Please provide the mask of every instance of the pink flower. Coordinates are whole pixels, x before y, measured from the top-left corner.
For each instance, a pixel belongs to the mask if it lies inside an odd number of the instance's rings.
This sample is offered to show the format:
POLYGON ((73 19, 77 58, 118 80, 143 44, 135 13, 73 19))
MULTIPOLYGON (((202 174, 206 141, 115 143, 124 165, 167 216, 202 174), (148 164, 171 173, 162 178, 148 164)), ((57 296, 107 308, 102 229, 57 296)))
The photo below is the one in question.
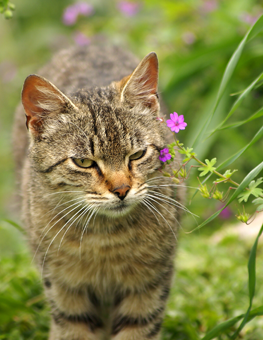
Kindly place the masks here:
POLYGON ((88 16, 92 14, 94 10, 92 6, 89 4, 85 2, 80 2, 70 6, 69 6, 64 10, 63 17, 63 23, 68 26, 75 24, 79 15, 81 15, 88 16))
POLYGON ((240 20, 244 22, 250 24, 248 25, 253 25, 257 20, 259 16, 260 15, 254 16, 246 12, 243 12, 240 16, 240 20))
POLYGON ((75 32, 74 36, 74 40, 77 45, 82 46, 86 46, 90 44, 90 39, 85 35, 81 32, 77 31, 78 32, 75 32))
POLYGON ((170 159, 171 159, 171 155, 169 153, 169 149, 167 148, 165 148, 161 150, 160 153, 159 160, 163 161, 161 162, 165 162, 170 159))
POLYGON ((195 37, 194 33, 190 32, 185 32, 184 34, 183 32, 182 39, 187 45, 192 45, 196 40, 196 35, 195 37))
POLYGON ((218 7, 218 4, 216 0, 205 0, 201 8, 202 11, 207 13, 215 11, 218 7))
POLYGON ((232 215, 232 214, 231 210, 227 207, 226 208, 222 210, 222 211, 219 215, 220 218, 223 219, 229 219, 232 215))
POLYGON ((178 131, 180 130, 184 130, 187 125, 188 124, 184 122, 184 117, 183 115, 177 116, 179 115, 175 112, 172 114, 171 112, 170 117, 172 119, 169 119, 166 121, 167 125, 170 129, 176 133, 180 132, 178 131))
POLYGON ((118 5, 118 7, 121 13, 128 17, 132 17, 132 16, 136 15, 139 10, 139 4, 135 2, 125 1, 120 1, 118 5))

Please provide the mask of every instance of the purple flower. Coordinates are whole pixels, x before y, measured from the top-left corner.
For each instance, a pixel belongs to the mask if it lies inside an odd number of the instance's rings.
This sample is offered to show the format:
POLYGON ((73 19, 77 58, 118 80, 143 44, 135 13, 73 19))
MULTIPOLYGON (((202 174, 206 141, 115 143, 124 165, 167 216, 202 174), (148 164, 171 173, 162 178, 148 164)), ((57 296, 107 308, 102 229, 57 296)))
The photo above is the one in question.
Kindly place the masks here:
POLYGON ((161 150, 160 153, 159 160, 163 161, 161 162, 166 162, 166 161, 171 159, 171 155, 169 153, 169 149, 167 148, 165 148, 161 150))
POLYGON ((126 1, 120 1, 118 5, 118 9, 119 9, 121 13, 128 17, 132 17, 132 16, 136 15, 139 10, 139 4, 134 2, 126 1))
POLYGON ((63 17, 63 23, 68 26, 70 26, 76 23, 78 16, 81 15, 88 16, 92 14, 94 10, 92 6, 89 4, 85 2, 80 2, 70 6, 69 6, 64 10, 63 17))
POLYGON ((227 207, 226 208, 222 210, 222 211, 219 215, 220 218, 223 219, 229 219, 232 215, 232 214, 231 210, 227 207))
POLYGON ((172 119, 169 119, 166 121, 167 125, 170 129, 176 133, 180 132, 178 131, 180 130, 184 130, 187 125, 188 124, 184 122, 184 117, 183 115, 177 116, 179 115, 175 112, 172 114, 171 112, 170 117, 172 119))
POLYGON ((74 36, 74 40, 77 45, 82 46, 86 46, 90 44, 90 40, 86 35, 81 32, 77 31, 78 32, 75 32, 74 36))

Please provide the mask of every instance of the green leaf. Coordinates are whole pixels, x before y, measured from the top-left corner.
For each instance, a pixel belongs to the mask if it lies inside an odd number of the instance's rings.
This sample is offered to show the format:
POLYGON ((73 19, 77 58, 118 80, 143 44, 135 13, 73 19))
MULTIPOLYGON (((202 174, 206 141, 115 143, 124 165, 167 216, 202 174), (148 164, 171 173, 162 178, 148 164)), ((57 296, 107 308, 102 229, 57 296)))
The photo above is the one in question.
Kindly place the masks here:
POLYGON ((7 219, 2 220, 10 224, 18 230, 24 234, 25 234, 25 232, 23 228, 15 222, 11 220, 7 219))
POLYGON ((257 35, 263 28, 263 15, 261 15, 254 25, 250 28, 245 36, 240 43, 236 50, 233 54, 225 69, 220 85, 215 102, 213 109, 207 120, 201 128, 199 132, 192 145, 193 147, 200 142, 206 132, 211 120, 213 117, 221 99, 230 80, 232 76, 241 55, 243 50, 246 43, 257 35))
POLYGON ((193 148, 186 147, 188 148, 186 150, 183 146, 183 148, 179 150, 178 149, 179 153, 186 155, 186 158, 182 161, 185 162, 191 159, 197 155, 193 152, 192 153, 193 148))
POLYGON ((263 211, 263 198, 257 198, 251 202, 254 203, 252 204, 259 205, 257 208, 257 212, 261 211, 262 209, 263 211))
POLYGON ((201 340, 210 340, 215 338, 236 324, 240 320, 243 318, 243 320, 237 330, 231 338, 231 339, 235 339, 242 329, 247 322, 251 321, 254 317, 263 315, 263 305, 253 310, 251 310, 252 303, 255 291, 256 275, 255 265, 256 263, 256 251, 259 238, 263 231, 263 225, 262 225, 251 251, 248 263, 249 285, 249 307, 246 314, 242 314, 238 316, 223 322, 215 327, 206 334, 201 340))
POLYGON ((200 176, 204 176, 205 175, 209 172, 213 173, 212 172, 217 168, 212 166, 216 163, 216 160, 217 162, 216 158, 213 158, 210 162, 207 158, 205 161, 205 163, 208 165, 203 167, 198 168, 199 171, 203 171, 202 172, 200 175, 200 176))
POLYGON ((263 179, 261 178, 260 178, 256 180, 258 181, 251 181, 250 185, 249 183, 249 188, 238 196, 239 198, 239 203, 243 202, 241 201, 247 202, 248 199, 250 195, 252 195, 256 197, 258 197, 261 195, 263 195, 263 189, 256 187, 259 185, 263 182, 263 179))
POLYGON ((262 225, 256 239, 252 248, 251 251, 248 263, 248 272, 249 280, 248 284, 249 288, 249 306, 247 311, 240 325, 236 331, 231 338, 232 340, 236 339, 236 338, 247 322, 251 320, 249 318, 251 307, 252 309, 252 304, 255 292, 256 280, 256 254, 258 241, 263 231, 263 223, 262 225))
MULTIPOLYGON (((228 129, 232 129, 243 125, 248 123, 249 122, 254 120, 263 116, 263 108, 260 108, 259 110, 254 113, 248 118, 242 121, 237 122, 224 126, 218 128, 217 131, 227 130, 228 129)), ((212 132, 211 135, 213 134, 212 132)))
POLYGON ((219 130, 224 129, 224 126, 222 129, 222 127, 225 123, 233 114, 240 105, 244 98, 248 95, 258 82, 262 79, 263 75, 263 73, 261 73, 260 76, 257 77, 242 93, 235 102, 232 107, 230 111, 224 120, 213 130, 209 136, 209 137, 214 133, 219 130))
POLYGON ((223 209, 224 209, 237 198, 237 197, 249 184, 260 172, 263 168, 263 162, 262 162, 252 170, 249 173, 243 180, 232 195, 227 202, 224 207, 223 207, 207 219, 197 227, 190 232, 191 233, 202 228, 203 227, 219 215, 223 209))
POLYGON ((234 162, 237 159, 249 148, 256 142, 263 137, 263 126, 261 126, 257 133, 256 133, 252 139, 248 144, 233 155, 223 162, 217 167, 217 171, 218 171, 223 168, 228 166, 234 162))

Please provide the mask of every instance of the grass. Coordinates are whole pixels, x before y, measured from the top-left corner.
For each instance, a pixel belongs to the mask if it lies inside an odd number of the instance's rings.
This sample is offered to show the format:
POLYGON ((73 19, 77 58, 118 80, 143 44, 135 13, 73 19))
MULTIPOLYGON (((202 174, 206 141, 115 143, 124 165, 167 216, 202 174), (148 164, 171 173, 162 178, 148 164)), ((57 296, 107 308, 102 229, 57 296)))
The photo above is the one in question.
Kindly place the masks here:
MULTIPOLYGON (((176 262, 176 275, 169 301, 163 329, 163 340, 198 340, 209 330, 221 322, 238 315, 246 312, 249 303, 248 299, 247 264, 249 253, 254 241, 253 239, 246 240, 240 239, 235 235, 229 235, 222 228, 219 237, 215 234, 196 232, 192 234, 181 233, 176 262)), ((0 339, 11 340, 46 339, 48 334, 49 316, 48 306, 46 305, 41 282, 38 272, 32 263, 32 256, 28 250, 25 242, 21 241, 22 235, 11 226, 3 224, 0 234, 12 239, 13 247, 9 248, 9 253, 2 253, 0 259, 0 339), (21 248, 17 250, 15 243, 18 239, 21 248)), ((241 334, 243 340, 259 340, 261 336, 263 319, 259 316, 246 325, 241 334)), ((260 290, 260 282, 263 282, 263 272, 258 269, 257 274, 258 285, 254 300, 253 308, 259 307, 263 297, 263 290, 260 290)), ((262 268, 263 260, 260 256, 263 252, 263 246, 259 243, 257 268, 262 268)), ((227 335, 221 335, 220 340, 228 339, 227 335)), ((236 328, 232 328, 232 334, 236 328)))

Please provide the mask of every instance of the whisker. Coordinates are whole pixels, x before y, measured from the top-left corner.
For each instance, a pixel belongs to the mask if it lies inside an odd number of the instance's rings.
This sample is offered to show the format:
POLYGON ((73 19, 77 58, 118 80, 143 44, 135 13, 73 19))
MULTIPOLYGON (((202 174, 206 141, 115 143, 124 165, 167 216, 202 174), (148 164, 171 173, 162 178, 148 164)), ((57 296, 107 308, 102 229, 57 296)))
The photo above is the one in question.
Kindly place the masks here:
MULTIPOLYGON (((67 232, 70 228, 75 221, 76 223, 76 219, 77 221, 82 215, 81 213, 80 216, 78 216, 75 220, 74 219, 66 230, 62 237, 58 248, 58 252, 59 252, 61 245, 65 236, 67 232)), ((84 207, 78 211, 72 216, 70 220, 68 220, 66 224, 62 227, 64 228, 72 218, 73 218, 78 214, 82 212, 87 208, 85 207, 84 207)))
MULTIPOLYGON (((86 230, 90 220, 96 211, 96 209, 94 209, 94 210, 90 212, 89 216, 87 216, 87 218, 85 222, 85 225, 82 232, 80 240, 80 249, 79 247, 80 251, 79 249, 80 253, 79 252, 80 256, 81 259, 81 246, 84 234, 86 230)), ((92 208, 91 209, 95 206, 94 205, 90 207, 92 208)))
POLYGON ((168 202, 165 202, 162 198, 156 197, 152 195, 147 194, 149 195, 146 196, 150 198, 148 199, 156 203, 164 209, 172 216, 176 219, 176 221, 179 225, 181 228, 181 225, 178 220, 171 211, 166 208, 165 205, 160 203, 161 202, 156 201, 156 199, 162 200, 160 201, 166 203, 168 202))
POLYGON ((161 213, 156 209, 152 203, 147 200, 149 198, 145 198, 145 202, 146 200, 148 204, 160 215, 167 224, 172 232, 176 240, 177 240, 176 236, 171 226, 161 213))
POLYGON ((49 196, 58 194, 71 193, 83 193, 83 191, 58 191, 60 192, 56 192, 44 195, 44 197, 48 197, 49 196))
POLYGON ((155 213, 148 204, 149 203, 145 201, 145 198, 141 203, 143 204, 152 212, 156 219, 159 224, 160 224, 160 220, 159 219, 155 213))
POLYGON ((174 205, 179 208, 190 214, 194 217, 199 217, 199 216, 193 213, 187 208, 184 205, 172 198, 159 192, 151 190, 148 190, 148 191, 157 196, 164 198, 169 204, 174 205))
MULTIPOLYGON (((51 220, 45 227, 40 236, 41 237, 42 237, 34 254, 32 261, 32 263, 36 255, 43 240, 51 229, 67 215, 76 209, 78 207, 75 207, 69 211, 65 214, 49 228, 44 235, 43 234, 51 222, 60 214, 64 212, 65 210, 69 209, 78 204, 81 200, 79 202, 75 203, 64 209, 55 215, 51 220), (43 238, 42 236, 43 235, 43 238)), ((83 202, 85 201, 83 200, 82 200, 83 202)))
MULTIPOLYGON (((41 276, 43 279, 43 273, 45 261, 49 250, 51 246, 56 238, 66 226, 67 224, 75 215, 73 215, 61 229, 60 227, 60 229, 52 239, 45 253, 44 258, 42 263, 42 267, 41 276)), ((78 208, 78 207, 82 205, 80 203, 78 206, 73 209, 74 210, 78 208)), ((55 226, 53 225, 51 228, 52 228, 55 226)))

